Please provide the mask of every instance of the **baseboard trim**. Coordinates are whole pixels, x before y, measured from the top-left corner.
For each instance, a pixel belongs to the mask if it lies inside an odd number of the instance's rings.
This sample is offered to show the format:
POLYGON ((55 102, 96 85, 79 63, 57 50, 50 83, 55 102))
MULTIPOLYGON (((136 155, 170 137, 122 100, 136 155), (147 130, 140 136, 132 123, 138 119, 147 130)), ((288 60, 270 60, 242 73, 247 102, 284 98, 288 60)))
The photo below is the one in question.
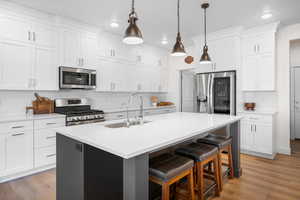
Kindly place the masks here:
POLYGON ((269 154, 259 153, 257 152, 246 150, 241 149, 241 153, 244 154, 255 156, 265 158, 274 160, 273 159, 275 158, 276 154, 277 153, 269 154))
POLYGON ((290 155, 291 155, 291 148, 283 148, 279 147, 278 149, 277 147, 277 152, 281 154, 290 155))
POLYGON ((27 171, 11 175, 8 176, 0 177, 0 183, 3 183, 14 180, 28 176, 38 173, 43 172, 48 170, 53 169, 56 167, 56 164, 51 164, 53 165, 48 165, 43 167, 37 168, 27 171))

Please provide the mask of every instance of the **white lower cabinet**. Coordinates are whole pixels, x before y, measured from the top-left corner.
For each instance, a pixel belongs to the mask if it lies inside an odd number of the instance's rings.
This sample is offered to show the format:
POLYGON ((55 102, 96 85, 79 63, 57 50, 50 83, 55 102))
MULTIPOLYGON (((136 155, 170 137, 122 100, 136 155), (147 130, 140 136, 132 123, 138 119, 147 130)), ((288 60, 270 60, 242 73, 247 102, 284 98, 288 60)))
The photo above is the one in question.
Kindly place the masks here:
POLYGON ((55 119, 51 119, 35 120, 34 123, 34 167, 36 168, 45 166, 53 164, 55 164, 56 160, 56 133, 54 129, 54 128, 63 127, 65 124, 65 118, 59 118, 55 119))
POLYGON ((6 172, 5 172, 7 175, 16 173, 28 170, 32 168, 33 166, 33 131, 31 130, 25 130, 27 131, 14 132, 7 134, 6 141, 6 172))
POLYGON ((56 133, 53 128, 65 126, 65 117, 60 118, 20 121, 4 123, 0 123, 0 181, 10 180, 10 178, 16 178, 22 176, 22 173, 32 173, 36 170, 44 169, 55 164, 56 160, 56 133))
POLYGON ((4 172, 6 165, 6 145, 5 136, 4 134, 0 134, 0 175, 1 177, 4 173, 4 172))
POLYGON ((269 158, 274 158, 275 154, 274 141, 274 136, 273 123, 274 119, 273 115, 247 115, 241 114, 245 117, 244 118, 241 123, 241 148, 242 152, 256 155, 269 158))

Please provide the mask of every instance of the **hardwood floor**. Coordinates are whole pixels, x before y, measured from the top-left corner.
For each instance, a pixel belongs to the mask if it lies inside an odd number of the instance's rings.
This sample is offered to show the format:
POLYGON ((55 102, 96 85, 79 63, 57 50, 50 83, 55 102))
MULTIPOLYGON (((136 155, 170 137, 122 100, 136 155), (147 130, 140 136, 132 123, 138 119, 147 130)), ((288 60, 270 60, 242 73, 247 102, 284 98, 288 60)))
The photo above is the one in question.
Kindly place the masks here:
MULTIPOLYGON (((244 155, 242 155, 242 160, 243 176, 239 179, 229 180, 224 186, 223 192, 219 198, 214 198, 214 200, 300 200, 300 151, 295 151, 292 156, 278 155, 275 160, 270 160, 244 155)), ((0 200, 55 200, 55 169, 47 172, 24 178, 13 181, 8 183, 0 184, 0 200)), ((300 147, 300 142, 295 145, 300 147)))

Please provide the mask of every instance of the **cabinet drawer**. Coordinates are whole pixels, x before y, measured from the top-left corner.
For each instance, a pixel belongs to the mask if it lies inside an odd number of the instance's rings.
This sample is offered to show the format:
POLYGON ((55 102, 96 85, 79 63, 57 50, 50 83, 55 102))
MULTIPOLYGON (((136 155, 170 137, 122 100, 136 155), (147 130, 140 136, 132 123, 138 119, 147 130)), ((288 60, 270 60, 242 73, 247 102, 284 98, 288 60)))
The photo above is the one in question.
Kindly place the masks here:
POLYGON ((38 148, 52 146, 56 144, 56 132, 54 130, 50 129, 42 129, 40 130, 35 130, 34 135, 34 144, 35 148, 38 148))
POLYGON ((0 124, 0 133, 17 132, 27 130, 32 130, 33 128, 33 121, 19 121, 17 122, 1 123, 0 124))
POLYGON ((247 121, 251 121, 257 123, 272 123, 273 121, 273 116, 271 115, 266 115, 250 114, 241 114, 239 115, 244 117, 243 120, 247 121))
POLYGON ((47 147, 43 148, 35 149, 35 161, 34 166, 36 167, 47 166, 45 165, 55 164, 56 162, 56 146, 50 146, 52 147, 47 147))
POLYGON ((37 129, 51 128, 55 128, 65 126, 65 118, 54 118, 56 119, 51 119, 35 120, 34 123, 34 128, 37 129))

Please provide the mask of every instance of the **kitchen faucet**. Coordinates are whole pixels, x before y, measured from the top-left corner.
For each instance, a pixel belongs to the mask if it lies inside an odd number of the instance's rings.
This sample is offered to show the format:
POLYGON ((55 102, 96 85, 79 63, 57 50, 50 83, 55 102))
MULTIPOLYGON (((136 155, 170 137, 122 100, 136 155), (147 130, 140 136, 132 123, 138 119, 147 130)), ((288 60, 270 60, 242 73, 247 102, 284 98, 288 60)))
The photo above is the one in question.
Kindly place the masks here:
MULTIPOLYGON (((140 95, 140 104, 139 115, 135 117, 136 119, 137 120, 133 123, 137 123, 137 122, 142 125, 144 122, 144 108, 143 97, 144 96, 140 95)), ((129 127, 130 127, 131 123, 129 115, 129 105, 133 103, 132 102, 133 97, 138 96, 138 93, 133 93, 129 96, 128 103, 126 109, 126 118, 127 116, 126 122, 126 126, 129 127)))

